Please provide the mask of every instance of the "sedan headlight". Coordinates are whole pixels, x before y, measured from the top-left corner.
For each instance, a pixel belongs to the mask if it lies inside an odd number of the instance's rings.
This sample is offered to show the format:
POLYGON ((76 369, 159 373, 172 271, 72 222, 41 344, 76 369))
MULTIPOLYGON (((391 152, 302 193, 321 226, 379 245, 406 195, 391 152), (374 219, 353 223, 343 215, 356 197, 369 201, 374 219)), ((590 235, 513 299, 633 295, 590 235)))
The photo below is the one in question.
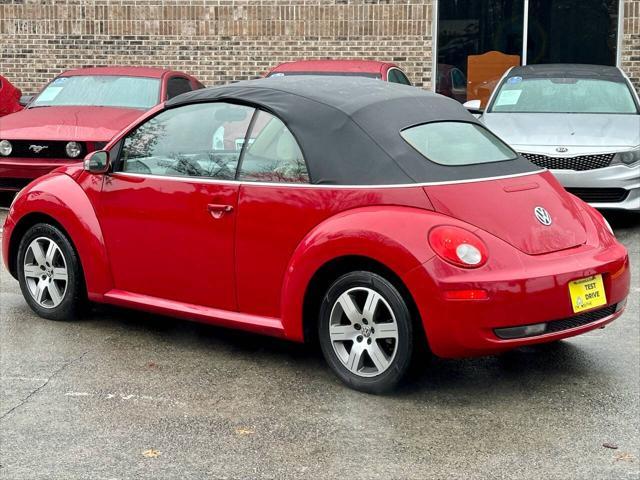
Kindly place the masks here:
POLYGON ((616 163, 622 163, 628 165, 634 164, 635 163, 640 162, 640 146, 635 149, 624 152, 620 152, 615 154, 613 162, 616 163))
POLYGON ((0 143, 0 155, 5 156, 9 156, 12 152, 12 144, 7 140, 1 140, 0 143))
POLYGON ((72 141, 66 144, 65 150, 67 155, 71 158, 76 158, 80 156, 82 149, 80 144, 76 142, 72 141))

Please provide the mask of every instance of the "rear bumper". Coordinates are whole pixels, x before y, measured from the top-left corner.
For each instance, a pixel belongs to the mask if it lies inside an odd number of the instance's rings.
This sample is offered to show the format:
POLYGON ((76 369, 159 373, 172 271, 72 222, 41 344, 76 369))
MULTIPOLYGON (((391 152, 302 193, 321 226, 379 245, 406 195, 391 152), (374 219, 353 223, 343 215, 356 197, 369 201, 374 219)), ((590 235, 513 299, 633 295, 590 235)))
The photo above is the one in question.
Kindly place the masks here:
POLYGON ((637 164, 633 166, 618 165, 597 169, 583 171, 565 170, 550 170, 565 188, 594 207, 599 208, 619 209, 640 211, 640 165, 637 164))
POLYGON ((578 247, 575 253, 562 251, 540 256, 519 255, 519 260, 512 269, 505 266, 501 258, 476 270, 466 270, 453 267, 436 257, 410 272, 404 279, 415 300, 421 316, 430 347, 434 354, 447 358, 455 358, 488 355, 527 345, 553 341, 583 333, 606 325, 622 314, 630 283, 629 262, 625 248, 616 242, 605 248, 578 247), (581 316, 573 312, 568 282, 596 274, 603 275, 608 310, 598 313, 604 306, 585 312, 593 314, 581 316), (558 321, 543 334, 511 339, 500 338, 496 333, 496 329, 543 323, 558 321), (445 291, 479 289, 487 291, 488 298, 480 300, 453 300, 445 298, 445 291))
POLYGON ((80 160, 60 159, 42 159, 26 158, 0 157, 0 191, 19 191, 31 181, 44 175, 59 167, 78 163, 80 160))

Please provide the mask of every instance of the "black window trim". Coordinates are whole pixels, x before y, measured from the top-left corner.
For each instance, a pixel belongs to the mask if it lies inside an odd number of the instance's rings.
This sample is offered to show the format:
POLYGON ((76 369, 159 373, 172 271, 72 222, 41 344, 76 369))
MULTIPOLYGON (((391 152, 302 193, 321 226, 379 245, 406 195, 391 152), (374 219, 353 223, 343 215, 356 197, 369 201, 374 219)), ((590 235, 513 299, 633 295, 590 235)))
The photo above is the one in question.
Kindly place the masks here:
POLYGON ((234 180, 239 181, 239 179, 242 163, 244 159, 245 153, 247 149, 249 140, 251 136, 255 122, 259 114, 260 110, 255 108, 245 134, 243 145, 242 145, 234 177, 234 180))

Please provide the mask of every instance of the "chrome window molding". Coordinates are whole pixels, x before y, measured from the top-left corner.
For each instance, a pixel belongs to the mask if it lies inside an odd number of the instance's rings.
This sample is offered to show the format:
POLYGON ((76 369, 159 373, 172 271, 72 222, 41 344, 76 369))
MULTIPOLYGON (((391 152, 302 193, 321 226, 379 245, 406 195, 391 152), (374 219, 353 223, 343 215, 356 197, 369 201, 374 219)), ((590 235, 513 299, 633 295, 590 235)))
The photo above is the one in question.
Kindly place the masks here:
POLYGON ((180 176, 172 176, 145 174, 126 172, 116 172, 108 175, 116 178, 122 176, 127 177, 144 178, 185 182, 227 185, 246 185, 270 187, 311 188, 334 189, 375 189, 404 188, 458 184, 471 183, 535 175, 547 171, 547 169, 542 168, 535 171, 508 175, 449 181, 401 184, 371 185, 340 185, 318 184, 266 182, 257 182, 237 180, 227 180, 211 178, 180 176))

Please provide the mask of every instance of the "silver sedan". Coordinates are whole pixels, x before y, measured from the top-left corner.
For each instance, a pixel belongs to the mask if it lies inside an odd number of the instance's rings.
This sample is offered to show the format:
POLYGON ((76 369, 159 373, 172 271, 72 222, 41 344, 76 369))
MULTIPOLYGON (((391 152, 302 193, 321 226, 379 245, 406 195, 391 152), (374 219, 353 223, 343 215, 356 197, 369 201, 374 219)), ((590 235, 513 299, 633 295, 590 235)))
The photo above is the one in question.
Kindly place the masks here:
MULTIPOLYGON (((530 161, 551 170, 567 190, 598 208, 610 208, 640 211, 640 99, 627 77, 616 67, 559 64, 514 67, 506 73, 493 93, 480 119, 494 132, 530 161)), ((472 111, 479 111, 479 101, 470 101, 464 105, 472 111)))

